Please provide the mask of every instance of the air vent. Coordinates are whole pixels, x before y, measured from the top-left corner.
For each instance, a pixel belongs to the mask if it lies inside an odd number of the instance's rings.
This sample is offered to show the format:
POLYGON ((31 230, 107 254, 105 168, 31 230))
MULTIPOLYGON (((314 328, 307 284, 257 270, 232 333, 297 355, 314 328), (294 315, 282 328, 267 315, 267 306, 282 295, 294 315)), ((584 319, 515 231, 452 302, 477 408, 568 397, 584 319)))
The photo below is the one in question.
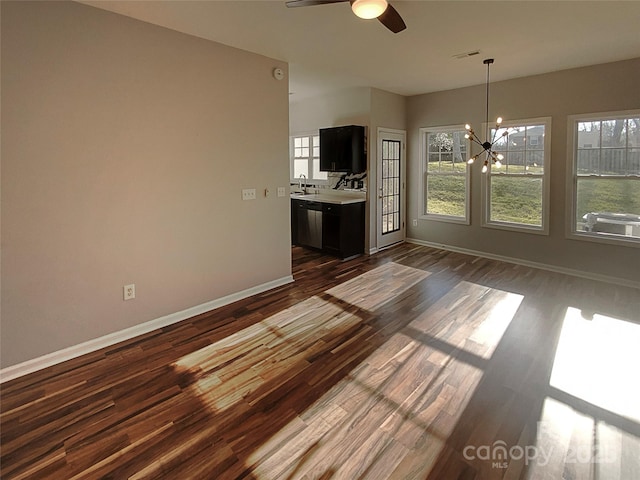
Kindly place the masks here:
POLYGON ((466 52, 453 55, 453 58, 460 59, 461 59, 477 55, 481 52, 478 50, 473 50, 475 51, 466 52))

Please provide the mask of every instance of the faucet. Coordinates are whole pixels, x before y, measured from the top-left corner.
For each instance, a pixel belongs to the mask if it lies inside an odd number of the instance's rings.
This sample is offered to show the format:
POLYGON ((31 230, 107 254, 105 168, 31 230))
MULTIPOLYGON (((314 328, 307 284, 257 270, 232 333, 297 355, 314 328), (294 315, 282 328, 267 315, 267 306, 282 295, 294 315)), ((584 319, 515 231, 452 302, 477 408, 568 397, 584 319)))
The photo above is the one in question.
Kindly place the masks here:
POLYGON ((306 175, 302 174, 300 174, 299 179, 299 187, 301 190, 303 194, 305 194, 307 193, 306 188, 306 175), (302 181, 303 177, 305 180, 305 184, 303 188, 302 181))

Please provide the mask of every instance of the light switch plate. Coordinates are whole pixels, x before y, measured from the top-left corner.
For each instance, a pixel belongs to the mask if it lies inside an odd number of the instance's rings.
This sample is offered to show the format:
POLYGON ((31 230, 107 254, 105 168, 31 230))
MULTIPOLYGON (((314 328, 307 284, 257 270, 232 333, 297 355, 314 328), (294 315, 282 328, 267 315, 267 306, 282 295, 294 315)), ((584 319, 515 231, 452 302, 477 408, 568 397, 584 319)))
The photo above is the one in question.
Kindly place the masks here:
POLYGON ((278 187, 277 190, 277 196, 279 197, 283 197, 287 194, 286 193, 285 187, 278 187))

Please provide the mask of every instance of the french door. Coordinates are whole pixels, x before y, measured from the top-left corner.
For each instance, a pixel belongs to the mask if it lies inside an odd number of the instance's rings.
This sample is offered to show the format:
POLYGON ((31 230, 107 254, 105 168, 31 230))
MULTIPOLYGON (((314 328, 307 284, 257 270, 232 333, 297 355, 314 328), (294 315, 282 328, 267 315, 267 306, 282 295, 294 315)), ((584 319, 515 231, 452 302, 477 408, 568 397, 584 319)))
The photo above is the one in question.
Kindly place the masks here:
POLYGON ((405 218, 406 192, 406 163, 405 152, 406 132, 390 129, 378 128, 377 161, 377 248, 381 249, 405 240, 406 234, 405 218))

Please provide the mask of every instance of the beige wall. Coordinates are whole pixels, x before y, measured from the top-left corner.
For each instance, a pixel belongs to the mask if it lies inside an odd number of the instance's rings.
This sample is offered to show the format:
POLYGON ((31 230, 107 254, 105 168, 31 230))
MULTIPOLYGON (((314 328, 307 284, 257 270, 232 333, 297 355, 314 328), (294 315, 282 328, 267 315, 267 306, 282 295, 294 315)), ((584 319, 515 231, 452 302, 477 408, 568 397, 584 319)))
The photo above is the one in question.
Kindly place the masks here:
POLYGON ((352 124, 368 126, 370 117, 371 103, 371 97, 370 88, 360 87, 337 90, 323 95, 303 98, 298 100, 292 99, 290 103, 290 131, 291 135, 310 133, 322 128, 352 124))
POLYGON ((379 187, 377 181, 378 177, 377 164, 378 128, 381 127, 394 130, 406 130, 406 97, 381 90, 373 88, 371 90, 371 117, 370 121, 371 139, 369 143, 369 175, 370 196, 371 200, 368 204, 367 219, 368 217, 368 248, 375 250, 378 246, 377 241, 377 214, 378 216, 376 196, 375 193, 379 187))
POLYGON ((2 2, 2 363, 5 367, 290 275, 289 199, 275 197, 275 187, 288 185, 288 83, 272 78, 273 67, 287 68, 286 64, 76 3, 2 2), (123 302, 122 286, 135 282, 137 299, 123 302), (242 188, 257 188, 258 199, 241 201, 242 188), (260 194, 267 187, 273 192, 268 198, 260 194))
MULTIPOLYGON (((629 247, 608 245, 565 239, 565 223, 568 215, 565 197, 567 181, 567 131, 568 115, 615 111, 640 108, 640 59, 619 62, 494 83, 491 86, 490 120, 499 114, 507 120, 552 116, 551 137, 550 234, 546 236, 505 231, 481 227, 481 173, 477 167, 472 173, 471 226, 424 220, 418 220, 418 227, 412 227, 410 220, 408 236, 420 240, 547 264, 638 282, 640 278, 640 249, 629 247)), ((407 99, 410 171, 408 219, 418 218, 421 202, 419 191, 421 172, 419 133, 421 127, 463 124, 481 125, 485 116, 485 86, 472 87, 411 97, 407 99)))

